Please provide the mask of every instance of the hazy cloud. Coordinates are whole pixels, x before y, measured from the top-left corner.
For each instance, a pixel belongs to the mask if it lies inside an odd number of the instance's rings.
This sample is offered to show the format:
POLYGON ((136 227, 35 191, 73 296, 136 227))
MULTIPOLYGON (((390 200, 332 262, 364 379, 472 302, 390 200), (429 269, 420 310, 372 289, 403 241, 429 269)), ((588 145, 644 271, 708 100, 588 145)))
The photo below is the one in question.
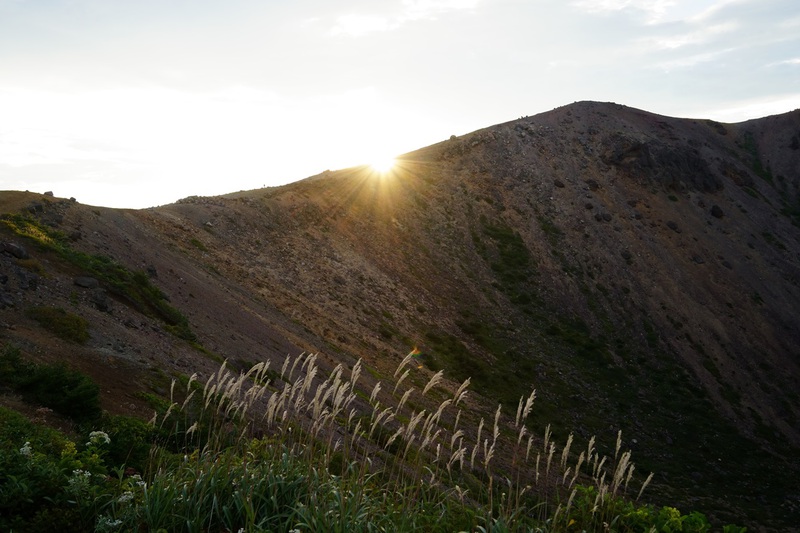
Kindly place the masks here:
POLYGON ((435 20, 438 16, 455 11, 475 10, 480 0, 403 0, 401 8, 382 14, 363 14, 355 13, 339 16, 329 33, 334 36, 345 35, 353 37, 360 37, 371 33, 395 30, 410 22, 421 20, 435 20))
POLYGON ((374 15, 348 14, 338 18, 336 24, 330 31, 331 35, 336 36, 344 34, 354 37, 359 37, 370 33, 390 30, 399 27, 399 23, 384 16, 374 15))

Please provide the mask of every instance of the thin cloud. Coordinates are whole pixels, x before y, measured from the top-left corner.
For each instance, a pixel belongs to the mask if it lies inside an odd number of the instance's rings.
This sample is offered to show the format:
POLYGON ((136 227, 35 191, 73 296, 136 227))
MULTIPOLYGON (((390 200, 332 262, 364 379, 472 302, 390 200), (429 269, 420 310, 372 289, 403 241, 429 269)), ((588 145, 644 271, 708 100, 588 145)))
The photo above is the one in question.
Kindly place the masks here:
POLYGON ((638 11, 646 14, 649 22, 661 19, 668 9, 677 3, 671 0, 578 0, 571 3, 573 6, 588 13, 603 13, 630 10, 638 11))
POLYGON ((575 0, 570 5, 590 14, 600 14, 627 11, 644 15, 645 23, 649 25, 690 20, 703 17, 708 15, 734 0, 575 0))
POLYGON ((775 62, 769 63, 766 67, 772 67, 788 65, 791 66, 800 66, 800 57, 795 57, 797 58, 792 58, 775 62))
POLYGON ((347 14, 338 18, 336 24, 330 31, 331 36, 348 35, 354 37, 360 37, 371 33, 387 31, 399 27, 399 23, 387 17, 378 15, 347 14))
POLYGON ((353 13, 341 16, 336 19, 336 23, 328 33, 333 36, 341 36, 360 37, 370 34, 395 30, 407 23, 422 20, 435 20, 440 16, 450 12, 474 10, 477 6, 480 0, 403 0, 402 9, 394 13, 388 14, 367 14, 353 13))
POLYGON ((707 43, 724 34, 728 34, 736 31, 741 25, 737 22, 727 22, 703 27, 690 32, 685 33, 652 38, 651 41, 656 49, 675 49, 690 45, 698 45, 707 43))
POLYGON ((474 10, 477 6, 480 0, 404 0, 403 4, 404 8, 402 16, 405 20, 435 19, 437 15, 446 13, 451 11, 474 10))
POLYGON ((739 48, 727 48, 729 49, 718 50, 696 54, 694 54, 655 64, 653 68, 659 69, 668 72, 673 70, 691 68, 695 67, 701 64, 710 63, 718 60, 723 56, 736 52, 739 48))

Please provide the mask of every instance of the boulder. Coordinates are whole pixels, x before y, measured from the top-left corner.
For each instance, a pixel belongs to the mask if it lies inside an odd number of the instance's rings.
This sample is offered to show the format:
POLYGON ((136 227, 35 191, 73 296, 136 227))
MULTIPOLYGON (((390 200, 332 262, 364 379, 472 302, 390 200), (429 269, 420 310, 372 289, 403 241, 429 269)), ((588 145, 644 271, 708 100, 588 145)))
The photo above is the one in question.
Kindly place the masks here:
POLYGON ((92 277, 84 276, 74 278, 74 284, 81 287, 86 288, 93 289, 98 288, 100 284, 98 280, 92 277))
POLYGON ((13 243, 8 242, 3 244, 3 251, 9 253, 13 256, 18 259, 28 259, 29 255, 26 249, 20 245, 13 243))

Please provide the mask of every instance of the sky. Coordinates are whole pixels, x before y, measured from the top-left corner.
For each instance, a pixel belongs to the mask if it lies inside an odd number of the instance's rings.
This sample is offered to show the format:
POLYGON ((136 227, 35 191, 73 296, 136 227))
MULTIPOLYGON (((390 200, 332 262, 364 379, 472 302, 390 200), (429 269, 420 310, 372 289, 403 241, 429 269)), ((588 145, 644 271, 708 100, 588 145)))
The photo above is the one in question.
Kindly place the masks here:
POLYGON ((671 116, 735 122, 800 109, 800 3, 796 0, 89 0, 0 0, 0 190, 47 191, 94 206, 142 208, 166 204, 191 195, 207 196, 290 183, 322 172, 370 163, 486 127, 582 100, 609 101, 671 116))

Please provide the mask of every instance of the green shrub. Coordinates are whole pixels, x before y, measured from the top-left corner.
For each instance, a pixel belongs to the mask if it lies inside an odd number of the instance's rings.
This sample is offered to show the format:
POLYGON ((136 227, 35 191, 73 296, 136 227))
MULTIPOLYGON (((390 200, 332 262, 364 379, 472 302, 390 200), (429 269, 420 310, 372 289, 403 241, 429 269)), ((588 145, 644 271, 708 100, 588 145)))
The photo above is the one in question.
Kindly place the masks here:
POLYGON ((34 425, 19 413, 0 407, 0 531, 29 532, 49 531, 70 532, 81 532, 93 530, 97 514, 109 497, 107 472, 102 460, 104 441, 91 434, 87 445, 79 452, 76 445, 59 432, 34 425))
POLYGON ((99 425, 108 434, 111 440, 108 448, 107 463, 114 465, 124 465, 142 473, 147 468, 148 458, 157 433, 153 426, 138 418, 127 416, 108 416, 103 417, 99 425))
POLYGON ((78 371, 71 369, 62 363, 54 364, 36 364, 22 359, 19 350, 8 345, 0 354, 0 384, 7 386, 22 395, 28 403, 44 406, 80 422, 95 420, 101 415, 99 387, 89 377, 78 371))
POLYGON ((60 338, 70 341, 83 344, 89 339, 88 324, 86 320, 81 317, 68 312, 61 308, 49 307, 34 307, 27 310, 26 315, 35 320, 43 327, 60 338))

